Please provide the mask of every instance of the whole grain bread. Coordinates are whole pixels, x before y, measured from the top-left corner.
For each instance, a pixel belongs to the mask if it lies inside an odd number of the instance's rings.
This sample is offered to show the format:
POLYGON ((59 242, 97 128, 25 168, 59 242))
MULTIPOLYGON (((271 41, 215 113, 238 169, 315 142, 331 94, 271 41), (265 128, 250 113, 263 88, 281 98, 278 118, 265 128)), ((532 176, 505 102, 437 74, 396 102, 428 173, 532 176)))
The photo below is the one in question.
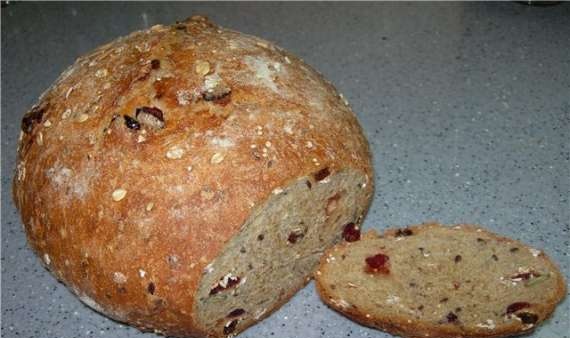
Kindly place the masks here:
POLYGON ((366 233, 361 240, 339 244, 328 250, 322 258, 316 277, 317 291, 327 305, 359 323, 405 337, 502 337, 530 332, 550 315, 566 293, 564 278, 558 268, 543 252, 511 239, 505 238, 476 226, 460 225, 449 227, 432 223, 401 229, 392 229, 379 236, 374 232, 366 233))
POLYGON ((339 239, 347 223, 357 227, 367 210, 373 189, 369 147, 356 118, 345 100, 321 75, 298 58, 268 41, 219 27, 201 16, 168 26, 160 25, 119 38, 78 59, 41 97, 38 102, 23 118, 13 195, 31 245, 48 269, 87 305, 119 321, 170 336, 223 336, 236 334, 274 311, 308 281, 324 249, 339 239))

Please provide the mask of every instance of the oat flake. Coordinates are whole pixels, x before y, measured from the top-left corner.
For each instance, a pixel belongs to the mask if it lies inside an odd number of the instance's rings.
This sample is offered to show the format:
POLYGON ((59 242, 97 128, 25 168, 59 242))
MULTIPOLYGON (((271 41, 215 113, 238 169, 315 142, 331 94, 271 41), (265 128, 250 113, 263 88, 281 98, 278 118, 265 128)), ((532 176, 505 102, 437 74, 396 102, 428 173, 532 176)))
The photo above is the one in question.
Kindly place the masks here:
POLYGON ((112 196, 113 200, 115 201, 119 201, 123 199, 126 196, 127 192, 125 189, 120 188, 113 191, 112 196))

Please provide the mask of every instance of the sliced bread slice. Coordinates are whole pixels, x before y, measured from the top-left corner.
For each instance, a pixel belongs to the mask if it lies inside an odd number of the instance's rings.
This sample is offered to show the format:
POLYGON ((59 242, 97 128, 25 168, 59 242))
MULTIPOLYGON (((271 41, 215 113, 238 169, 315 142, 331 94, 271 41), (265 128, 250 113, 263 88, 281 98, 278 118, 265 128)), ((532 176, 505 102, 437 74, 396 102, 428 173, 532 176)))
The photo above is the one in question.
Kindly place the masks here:
POLYGON ((323 255, 315 277, 318 292, 325 303, 342 314, 362 324, 405 337, 502 337, 529 332, 550 315, 566 293, 564 278, 555 264, 542 252, 514 240, 502 237, 476 226, 460 225, 449 227, 432 223, 400 229, 392 229, 379 236, 374 232, 367 232, 360 241, 342 243, 331 248, 323 255))

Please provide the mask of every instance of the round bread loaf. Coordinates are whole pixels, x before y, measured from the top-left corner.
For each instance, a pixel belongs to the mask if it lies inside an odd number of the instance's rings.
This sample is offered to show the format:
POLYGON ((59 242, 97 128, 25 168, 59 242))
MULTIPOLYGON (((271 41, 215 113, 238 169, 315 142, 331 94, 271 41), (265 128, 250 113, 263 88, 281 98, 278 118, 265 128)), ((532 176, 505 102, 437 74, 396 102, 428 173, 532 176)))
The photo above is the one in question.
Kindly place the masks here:
POLYGON ((224 336, 238 333, 278 308, 308 281, 324 249, 340 239, 347 223, 352 234, 367 211, 373 189, 371 161, 367 142, 356 119, 344 99, 321 75, 297 58, 265 40, 218 27, 200 16, 169 26, 160 25, 118 39, 76 60, 23 118, 17 170, 14 180, 14 199, 20 211, 30 245, 42 259, 46 267, 87 305, 118 321, 171 336, 224 336))

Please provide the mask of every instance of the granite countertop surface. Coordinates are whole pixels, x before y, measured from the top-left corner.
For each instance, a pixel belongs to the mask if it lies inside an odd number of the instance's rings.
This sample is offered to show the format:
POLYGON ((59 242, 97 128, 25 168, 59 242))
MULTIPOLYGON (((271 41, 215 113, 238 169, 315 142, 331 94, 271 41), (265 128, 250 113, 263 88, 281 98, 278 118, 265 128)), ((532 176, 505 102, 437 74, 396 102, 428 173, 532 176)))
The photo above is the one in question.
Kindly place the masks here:
MULTIPOLYGON (((112 321, 87 308, 43 268, 26 243, 21 222, 10 195, 21 116, 58 75, 79 56, 119 36, 160 23, 171 23, 195 14, 205 14, 220 25, 268 39, 302 57, 332 81, 352 105, 367 134, 374 156, 377 190, 364 227, 381 229, 435 220, 449 224, 464 222, 476 223, 544 250, 558 263, 566 276, 570 276, 569 248, 570 230, 570 3, 538 8, 513 2, 491 3, 256 3, 10 3, 2 9, 1 128, 2 212, 2 337, 40 338, 63 337, 159 337, 112 321)), ((357 325, 325 307, 319 300, 311 283, 271 317, 244 332, 240 337, 392 337, 388 334, 357 325)), ((532 337, 543 338, 569 337, 570 301, 566 298, 550 320, 536 330, 532 337)))

